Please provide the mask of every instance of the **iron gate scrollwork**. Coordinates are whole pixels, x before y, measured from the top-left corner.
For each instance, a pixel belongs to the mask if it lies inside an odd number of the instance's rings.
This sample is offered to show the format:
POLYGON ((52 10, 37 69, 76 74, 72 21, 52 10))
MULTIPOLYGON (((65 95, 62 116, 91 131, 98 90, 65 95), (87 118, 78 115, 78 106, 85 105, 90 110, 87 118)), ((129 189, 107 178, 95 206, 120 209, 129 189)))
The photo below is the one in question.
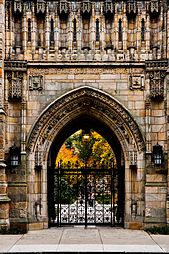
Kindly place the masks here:
POLYGON ((103 224, 113 226, 118 225, 122 223, 122 215, 118 197, 119 193, 119 185, 118 172, 117 168, 110 167, 92 168, 87 167, 81 168, 73 168, 67 167, 65 168, 59 167, 55 169, 54 178, 54 185, 53 192, 54 190, 53 201, 54 213, 52 220, 53 220, 52 224, 54 225, 61 226, 67 224, 82 224, 86 226, 91 225, 103 224))

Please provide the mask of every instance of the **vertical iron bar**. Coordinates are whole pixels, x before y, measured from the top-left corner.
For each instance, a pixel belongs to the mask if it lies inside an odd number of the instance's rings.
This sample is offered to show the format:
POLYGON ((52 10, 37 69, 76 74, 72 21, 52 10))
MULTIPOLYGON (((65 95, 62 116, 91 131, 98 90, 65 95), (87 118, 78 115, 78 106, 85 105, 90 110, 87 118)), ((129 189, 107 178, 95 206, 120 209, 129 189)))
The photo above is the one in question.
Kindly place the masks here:
POLYGON ((87 228, 87 202, 88 198, 87 187, 87 170, 85 167, 85 228, 87 228))
POLYGON ((115 226, 115 203, 114 205, 115 201, 114 199, 115 195, 115 192, 114 194, 115 190, 114 185, 115 178, 114 171, 114 166, 112 171, 113 183, 112 181, 113 185, 113 194, 112 192, 113 198, 113 226, 115 226))
MULTIPOLYGON (((112 216, 112 212, 113 210, 112 205, 113 201, 112 198, 113 200, 112 190, 113 186, 112 188, 113 175, 112 177, 113 170, 111 166, 110 176, 111 180, 111 186, 110 184, 111 192, 111 227, 112 225, 113 219, 112 216)), ((113 213, 114 213, 114 212, 113 211, 113 213)))

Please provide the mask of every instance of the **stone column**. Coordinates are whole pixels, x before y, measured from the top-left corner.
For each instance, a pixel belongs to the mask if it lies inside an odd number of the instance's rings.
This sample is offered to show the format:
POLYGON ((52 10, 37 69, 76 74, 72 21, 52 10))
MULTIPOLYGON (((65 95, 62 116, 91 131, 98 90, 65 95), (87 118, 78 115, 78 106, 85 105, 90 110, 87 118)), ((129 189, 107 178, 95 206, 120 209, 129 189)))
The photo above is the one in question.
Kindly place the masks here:
POLYGON ((96 31, 95 27, 96 25, 95 20, 94 5, 93 3, 92 6, 92 10, 91 19, 90 28, 89 32, 90 30, 89 40, 89 44, 91 49, 94 50, 95 50, 95 44, 96 38, 95 40, 96 36, 96 33, 95 35, 96 31))
POLYGON ((80 10, 78 10, 77 19, 77 49, 80 50, 81 50, 82 46, 82 28, 83 30, 82 25, 82 16, 80 14, 80 10))
POLYGON ((48 7, 45 8, 47 8, 46 12, 45 23, 45 44, 47 59, 48 59, 49 50, 50 44, 50 27, 49 18, 48 7))
POLYGON ((7 194, 7 185, 5 169, 6 168, 6 164, 4 163, 5 159, 5 131, 6 115, 4 109, 4 61, 4 55, 5 31, 4 26, 5 22, 4 7, 5 5, 4 0, 0 0, 0 52, 0 231, 6 231, 8 230, 10 226, 9 221, 9 202, 10 200, 7 194))
POLYGON ((35 7, 33 2, 32 5, 32 32, 31 30, 32 34, 32 38, 31 36, 32 42, 32 56, 34 59, 34 56, 36 48, 36 22, 35 11, 35 7))
POLYGON ((150 17, 151 16, 147 15, 147 19, 145 20, 146 30, 145 36, 146 42, 146 51, 147 53, 150 49, 150 17))
POLYGON ((67 27, 68 31, 68 46, 69 52, 72 52, 73 36, 73 16, 71 12, 68 17, 68 23, 67 27))
POLYGON ((23 48, 24 58, 28 57, 27 56, 27 25, 26 10, 23 14, 22 23, 22 38, 23 44, 22 42, 23 48))
POLYGON ((59 17, 57 14, 55 17, 55 24, 54 28, 55 26, 54 31, 54 38, 55 48, 56 54, 58 54, 59 46, 59 35, 60 37, 59 32, 60 25, 59 22, 59 17))
MULTIPOLYGON (((169 224, 169 168, 168 166, 167 179, 167 193, 166 208, 166 222, 168 226, 169 224)), ((166 91, 168 91, 169 91, 169 70, 167 70, 166 79, 166 91)), ((167 123, 167 152, 168 150, 169 151, 169 123, 167 123)), ((167 92, 167 99, 166 97, 167 105, 167 111, 166 113, 168 117, 169 114, 169 104, 168 106, 169 98, 169 93, 167 92)), ((169 166, 169 152, 168 153, 168 157, 167 160, 168 160, 167 162, 169 166)))

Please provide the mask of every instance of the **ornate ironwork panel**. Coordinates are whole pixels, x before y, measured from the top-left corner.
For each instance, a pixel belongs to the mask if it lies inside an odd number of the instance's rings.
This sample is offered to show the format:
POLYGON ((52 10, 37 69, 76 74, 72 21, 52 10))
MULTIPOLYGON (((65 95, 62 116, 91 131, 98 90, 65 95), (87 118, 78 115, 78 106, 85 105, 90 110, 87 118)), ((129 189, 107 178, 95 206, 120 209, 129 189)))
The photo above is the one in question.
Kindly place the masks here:
POLYGON ((119 191, 119 187, 118 170, 114 168, 97 168, 80 168, 82 169, 74 168, 59 168, 55 170, 54 179, 54 183, 53 210, 52 210, 50 222, 55 225, 60 226, 66 224, 82 224, 86 226, 89 225, 103 224, 113 226, 118 225, 122 223, 122 211, 120 211, 119 198, 118 200, 119 191))

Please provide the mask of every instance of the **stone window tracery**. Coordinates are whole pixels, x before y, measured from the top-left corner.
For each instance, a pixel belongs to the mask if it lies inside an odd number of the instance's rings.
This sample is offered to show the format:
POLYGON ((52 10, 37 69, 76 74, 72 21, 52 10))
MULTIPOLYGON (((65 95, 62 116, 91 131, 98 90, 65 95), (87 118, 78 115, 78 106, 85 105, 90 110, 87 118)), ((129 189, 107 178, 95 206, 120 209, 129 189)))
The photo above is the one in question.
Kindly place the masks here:
POLYGON ((8 91, 8 98, 9 100, 18 101, 22 99, 22 89, 23 77, 23 73, 17 72, 10 72, 7 74, 8 84, 9 84, 8 91))

